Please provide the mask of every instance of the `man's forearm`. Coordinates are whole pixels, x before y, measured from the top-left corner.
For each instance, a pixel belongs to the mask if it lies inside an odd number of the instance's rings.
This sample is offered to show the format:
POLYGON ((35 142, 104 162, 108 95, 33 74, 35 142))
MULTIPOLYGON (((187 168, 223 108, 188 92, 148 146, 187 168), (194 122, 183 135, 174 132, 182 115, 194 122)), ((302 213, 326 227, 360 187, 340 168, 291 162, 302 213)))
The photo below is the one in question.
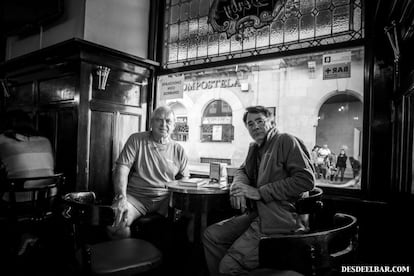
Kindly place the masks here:
POLYGON ((129 168, 121 165, 122 166, 116 166, 113 179, 114 191, 115 197, 126 197, 126 192, 128 181, 129 168))

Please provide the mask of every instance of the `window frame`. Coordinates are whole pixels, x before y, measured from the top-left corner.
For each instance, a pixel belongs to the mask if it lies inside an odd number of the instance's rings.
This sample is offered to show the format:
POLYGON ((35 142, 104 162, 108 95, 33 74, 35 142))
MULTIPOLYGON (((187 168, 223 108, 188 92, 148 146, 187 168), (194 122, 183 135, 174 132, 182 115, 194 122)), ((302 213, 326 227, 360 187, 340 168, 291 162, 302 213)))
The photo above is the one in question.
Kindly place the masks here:
MULTIPOLYGON (((363 138, 362 143, 361 186, 361 190, 330 187, 324 187, 325 194, 335 196, 347 198, 369 198, 372 190, 375 190, 371 182, 372 160, 370 156, 372 151, 370 144, 372 140, 371 131, 371 123, 373 119, 371 115, 372 111, 372 104, 373 92, 372 85, 373 79, 372 77, 374 65, 373 58, 375 54, 372 49, 373 45, 373 38, 369 36, 369 31, 374 27, 367 23, 368 8, 369 4, 367 1, 362 1, 362 9, 364 38, 325 45, 320 44, 305 48, 292 49, 284 51, 263 53, 256 55, 246 56, 242 56, 194 64, 188 64, 175 68, 168 68, 161 65, 154 78, 167 75, 207 69, 217 67, 233 65, 270 59, 282 58, 287 56, 291 56, 326 51, 343 49, 344 48, 363 47, 365 55, 363 83, 364 81, 363 115, 362 134, 363 138)), ((160 21, 164 23, 164 10, 165 4, 163 0, 160 0, 162 8, 158 10, 160 21)), ((162 56, 165 52, 163 50, 164 44, 158 48, 157 54, 159 62, 162 64, 162 56)), ((158 41, 163 41, 163 24, 160 24, 158 35, 158 41)), ((157 99, 157 87, 154 87, 154 99, 157 99)), ((154 101, 154 107, 157 102, 154 101)))

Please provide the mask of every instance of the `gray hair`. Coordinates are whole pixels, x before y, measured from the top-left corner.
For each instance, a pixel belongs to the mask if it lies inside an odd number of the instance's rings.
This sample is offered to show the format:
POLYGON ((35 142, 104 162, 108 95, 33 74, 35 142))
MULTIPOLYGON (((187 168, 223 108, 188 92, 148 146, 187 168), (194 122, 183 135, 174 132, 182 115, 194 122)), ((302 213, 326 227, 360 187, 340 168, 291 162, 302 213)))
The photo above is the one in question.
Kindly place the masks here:
POLYGON ((273 114, 267 108, 263 106, 257 105, 259 106, 253 106, 247 107, 245 112, 243 115, 243 121, 246 125, 247 123, 247 117, 248 113, 257 114, 262 114, 267 118, 271 118, 272 122, 272 125, 275 125, 274 118, 273 114))
POLYGON ((155 117, 155 116, 161 113, 166 113, 164 114, 168 115, 172 114, 175 122, 175 114, 172 108, 168 106, 160 106, 156 108, 151 115, 151 120, 152 122, 155 117))

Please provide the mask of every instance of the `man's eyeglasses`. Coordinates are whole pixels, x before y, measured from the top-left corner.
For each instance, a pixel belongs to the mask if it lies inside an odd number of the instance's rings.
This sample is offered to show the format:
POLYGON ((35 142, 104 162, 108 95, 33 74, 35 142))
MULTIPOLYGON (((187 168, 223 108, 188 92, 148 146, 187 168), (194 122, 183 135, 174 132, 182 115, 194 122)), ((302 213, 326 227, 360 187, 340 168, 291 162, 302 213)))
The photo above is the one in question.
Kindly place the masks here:
POLYGON ((247 123, 247 127, 251 129, 255 127, 257 125, 259 127, 263 127, 265 124, 267 120, 267 118, 259 118, 254 121, 250 121, 247 123))
POLYGON ((164 119, 158 118, 154 118, 154 120, 157 124, 161 124, 165 121, 167 125, 172 125, 174 123, 173 120, 169 119, 170 118, 164 119))

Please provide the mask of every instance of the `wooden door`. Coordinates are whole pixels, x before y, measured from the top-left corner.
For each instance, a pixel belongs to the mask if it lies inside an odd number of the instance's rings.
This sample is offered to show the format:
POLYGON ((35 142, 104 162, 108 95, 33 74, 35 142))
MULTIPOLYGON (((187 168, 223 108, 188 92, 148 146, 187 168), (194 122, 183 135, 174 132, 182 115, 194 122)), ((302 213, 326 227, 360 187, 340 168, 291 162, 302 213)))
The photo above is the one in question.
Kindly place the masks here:
POLYGON ((93 111, 91 114, 91 141, 90 145, 89 190, 94 190, 98 197, 104 198, 112 196, 113 189, 112 186, 112 171, 116 160, 126 141, 131 134, 141 129, 142 117, 140 114, 125 113, 105 111, 93 111))
POLYGON ((112 68, 105 91, 96 89, 92 84, 92 98, 89 105, 90 109, 90 139, 88 179, 88 189, 93 191, 101 198, 112 198, 113 193, 112 172, 115 162, 125 143, 129 136, 133 133, 144 130, 147 109, 146 98, 146 90, 139 85, 130 81, 133 78, 130 73, 122 73, 112 68))

